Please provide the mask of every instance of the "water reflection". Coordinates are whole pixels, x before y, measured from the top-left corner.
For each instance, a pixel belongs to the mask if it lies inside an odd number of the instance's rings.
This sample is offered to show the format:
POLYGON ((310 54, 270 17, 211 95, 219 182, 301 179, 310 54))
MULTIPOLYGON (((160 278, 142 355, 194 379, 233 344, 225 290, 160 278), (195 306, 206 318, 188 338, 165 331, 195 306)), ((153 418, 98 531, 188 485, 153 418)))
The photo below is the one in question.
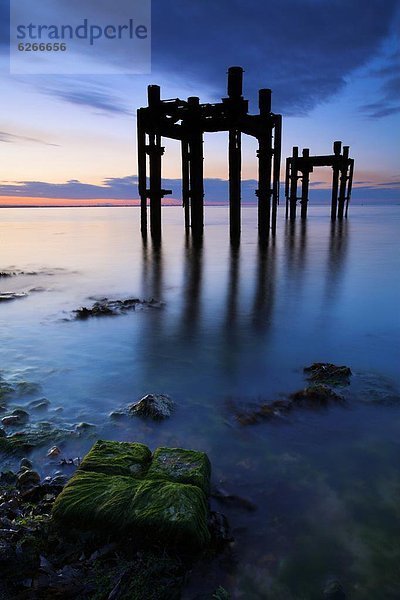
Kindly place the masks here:
POLYGON ((181 335, 186 338, 191 336, 196 330, 201 320, 201 299, 203 276, 203 238, 194 239, 186 234, 185 240, 184 253, 183 257, 184 273, 182 317, 181 324, 181 335))
POLYGON ((333 221, 331 225, 327 266, 326 273, 327 273, 325 297, 327 301, 332 302, 336 297, 340 289, 340 282, 344 274, 349 242, 349 228, 348 221, 333 221))
MULTIPOLYGON (((230 245, 226 257, 222 250, 216 257, 206 239, 195 240, 190 236, 184 237, 179 288, 183 291, 175 299, 174 311, 168 313, 168 336, 174 330, 174 335, 184 340, 192 339, 195 335, 223 337, 227 343, 234 341, 234 336, 239 333, 237 344, 242 343, 247 330, 248 335, 265 337, 276 318, 276 308, 295 314, 300 312, 304 294, 310 294, 310 282, 315 286, 325 281, 324 289, 318 299, 315 293, 306 300, 316 307, 320 302, 332 301, 339 292, 347 258, 348 240, 349 233, 347 221, 332 223, 326 239, 320 230, 315 238, 315 230, 309 233, 307 221, 286 222, 280 244, 273 240, 268 244, 254 244, 250 246, 230 245), (215 273, 211 271, 210 263, 219 265, 215 273)), ((160 244, 143 240, 142 284, 145 296, 162 299, 167 295, 169 274, 163 260, 163 252, 169 251, 160 244)), ((161 310, 158 318, 160 327, 164 314, 161 310)))
POLYGON ((276 259, 276 250, 275 241, 271 239, 271 244, 267 246, 259 244, 258 248, 257 267, 255 291, 252 307, 252 324, 256 331, 265 332, 271 326, 275 300, 276 259))

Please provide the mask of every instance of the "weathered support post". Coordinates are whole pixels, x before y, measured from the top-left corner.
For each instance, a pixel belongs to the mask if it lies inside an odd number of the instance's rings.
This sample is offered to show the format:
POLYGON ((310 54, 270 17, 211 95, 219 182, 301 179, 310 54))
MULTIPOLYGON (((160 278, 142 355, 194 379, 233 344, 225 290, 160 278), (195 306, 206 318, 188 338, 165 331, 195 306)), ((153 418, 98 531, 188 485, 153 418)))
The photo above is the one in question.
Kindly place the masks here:
POLYGON ((285 180, 285 193, 286 203, 285 214, 285 218, 288 219, 289 211, 289 200, 290 178, 290 164, 291 160, 288 156, 286 159, 285 180))
MULTIPOLYGON (((241 131, 235 127, 229 129, 229 147, 228 151, 229 173, 229 195, 230 217, 230 235, 232 240, 238 240, 240 236, 241 224, 241 131)), ((230 67, 228 70, 228 84, 227 88, 229 100, 229 109, 232 117, 235 121, 240 112, 243 99, 242 95, 243 71, 242 67, 230 67)))
POLYGON ((164 149, 161 145, 161 137, 157 134, 149 134, 150 142, 148 147, 148 151, 150 159, 150 186, 149 190, 150 204, 150 228, 152 236, 156 238, 161 237, 161 202, 163 195, 161 185, 161 159, 164 149))
POLYGON ((190 187, 191 209, 191 226, 193 235, 197 237, 202 235, 204 227, 204 194, 203 171, 203 134, 201 130, 199 121, 200 117, 199 102, 199 97, 189 97, 188 102, 190 117, 189 147, 190 163, 190 187))
POLYGON ((291 162, 290 175, 290 193, 289 197, 290 207, 290 219, 293 220, 296 218, 297 190, 298 178, 297 174, 298 172, 297 164, 298 152, 298 147, 294 146, 293 151, 291 162))
POLYGON ((229 195, 230 217, 230 235, 232 239, 237 239, 240 237, 241 225, 241 132, 237 129, 229 129, 229 195))
POLYGON ((332 190, 331 209, 331 219, 335 221, 337 214, 338 188, 339 186, 339 165, 341 158, 341 141, 335 141, 333 145, 333 151, 335 156, 334 160, 333 169, 332 190))
POLYGON ((185 228, 187 231, 190 227, 190 186, 189 177, 190 173, 189 156, 189 145, 187 139, 183 138, 181 142, 182 173, 182 199, 184 210, 185 228))
POLYGON ((141 205, 141 232, 143 236, 147 236, 147 172, 146 137, 146 133, 143 122, 143 109, 139 109, 137 112, 137 149, 138 171, 138 188, 141 205))
MULTIPOLYGON (((302 173, 302 177, 301 200, 301 218, 306 220, 307 214, 308 201, 309 185, 309 164, 304 161, 302 173)), ((309 159, 309 149, 303 149, 302 153, 303 159, 309 159)))
POLYGON ((272 210, 272 234, 275 235, 276 231, 277 209, 279 203, 280 187, 280 176, 281 154, 282 125, 282 115, 275 115, 274 140, 273 169, 272 210))
POLYGON ((349 161, 349 146, 343 146, 343 155, 342 162, 340 170, 340 185, 339 189, 338 210, 338 219, 343 219, 344 211, 346 196, 346 191, 348 179, 349 161))
POLYGON ((149 144, 146 149, 149 155, 150 173, 150 184, 149 188, 150 208, 150 227, 152 236, 156 238, 161 238, 161 201, 163 197, 161 175, 161 159, 164 149, 161 145, 161 137, 158 131, 158 123, 160 116, 160 109, 161 105, 160 96, 160 87, 156 85, 150 85, 148 88, 148 96, 149 112, 151 116, 152 123, 151 130, 148 132, 149 136, 149 144))
POLYGON ((353 179, 354 171, 354 159, 350 159, 350 169, 348 182, 347 195, 346 203, 345 218, 347 218, 348 214, 348 209, 351 196, 353 179))
POLYGON ((260 116, 265 117, 263 125, 264 132, 257 134, 259 147, 257 152, 258 162, 258 188, 257 192, 258 200, 258 228, 260 238, 268 238, 271 218, 271 183, 272 161, 272 130, 270 118, 271 114, 271 89, 259 89, 259 102, 260 116))

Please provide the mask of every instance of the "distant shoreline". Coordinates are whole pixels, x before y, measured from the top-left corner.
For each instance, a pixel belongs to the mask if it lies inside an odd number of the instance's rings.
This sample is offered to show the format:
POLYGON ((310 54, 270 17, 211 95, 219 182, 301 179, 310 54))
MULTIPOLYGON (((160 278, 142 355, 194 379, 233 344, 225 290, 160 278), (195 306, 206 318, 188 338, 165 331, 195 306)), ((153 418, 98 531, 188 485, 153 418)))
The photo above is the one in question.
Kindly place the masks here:
MULTIPOLYGON (((14 204, 0 204, 0 209, 45 209, 76 208, 83 208, 87 209, 92 208, 131 208, 140 209, 140 204, 67 204, 63 205, 49 204, 38 205, 28 204, 12 205, 14 204)), ((356 200, 349 205, 352 206, 400 206, 400 198, 399 200, 387 201, 369 201, 371 200, 365 201, 356 200)), ((205 203, 205 208, 217 207, 222 208, 229 208, 229 203, 215 203, 205 203)), ((310 207, 325 206, 329 206, 330 202, 315 202, 310 203, 310 207)), ((181 204, 177 203, 175 204, 162 204, 162 208, 182 208, 181 204)), ((246 202, 248 203, 242 203, 242 208, 248 208, 257 207, 257 202, 252 203, 246 202)), ((284 202, 281 202, 280 207, 284 207, 284 202)))

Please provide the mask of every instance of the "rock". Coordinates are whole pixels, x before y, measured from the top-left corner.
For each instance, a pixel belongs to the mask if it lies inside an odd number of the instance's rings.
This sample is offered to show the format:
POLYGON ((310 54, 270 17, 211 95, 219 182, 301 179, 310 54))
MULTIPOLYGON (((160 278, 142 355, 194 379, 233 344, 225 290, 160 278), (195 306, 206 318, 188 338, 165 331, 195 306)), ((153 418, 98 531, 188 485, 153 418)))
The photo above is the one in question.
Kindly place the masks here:
POLYGON ((174 402, 168 395, 162 394, 148 394, 142 398, 142 399, 128 407, 128 413, 131 415, 146 417, 151 418, 154 420, 161 420, 170 417, 174 408, 174 402))
POLYGON ((126 417, 126 414, 122 411, 113 411, 109 414, 109 418, 116 421, 119 420, 120 420, 126 417))
POLYGON ((89 452, 84 458, 80 466, 80 470, 99 472, 116 475, 130 475, 141 476, 146 473, 151 459, 151 451, 143 444, 137 443, 119 442, 98 440, 89 452))
POLYGON ((30 470, 25 470, 18 476, 17 481, 17 487, 20 488, 28 487, 40 484, 40 475, 36 471, 30 470))
POLYGON ((74 311, 75 315, 76 315, 76 319, 84 320, 90 317, 109 316, 116 314, 108 305, 104 303, 97 302, 90 308, 82 307, 74 311))
POLYGON ((14 415, 10 415, 2 418, 1 421, 4 427, 17 427, 21 424, 20 421, 19 417, 14 415))
POLYGON ((99 440, 84 459, 80 467, 65 487, 53 506, 53 517, 64 524, 91 529, 107 534, 139 534, 149 541, 173 545, 178 544, 199 547, 206 545, 210 538, 207 526, 207 497, 205 491, 209 485, 210 466, 207 456, 203 453, 180 449, 161 448, 155 451, 153 459, 154 465, 150 462, 151 454, 148 448, 141 444, 123 442, 119 443, 99 440))
POLYGON ((22 458, 20 462, 20 468, 24 468, 23 467, 28 469, 32 469, 33 465, 31 461, 29 459, 25 458, 22 458))
POLYGON ((71 526, 91 529, 108 534, 117 534, 138 533, 149 540, 172 544, 178 543, 202 547, 210 540, 207 525, 207 506, 205 497, 202 491, 194 486, 163 481, 150 481, 136 479, 132 477, 112 475, 94 472, 86 472, 78 470, 55 501, 52 514, 55 519, 71 526))
POLYGON ((0 399, 6 398, 14 392, 14 388, 11 384, 7 382, 0 376, 0 399))
POLYGON ((350 368, 346 366, 339 366, 329 363, 314 363, 310 366, 304 368, 304 373, 307 373, 307 379, 311 381, 333 385, 349 385, 352 373, 350 368))
POLYGON ((257 510, 257 506, 250 500, 234 494, 231 494, 220 489, 215 489, 212 494, 212 497, 219 501, 220 503, 228 505, 251 512, 257 510))
POLYGON ((213 543, 220 547, 235 540, 231 534, 227 518, 222 513, 211 511, 209 517, 208 522, 208 526, 212 539, 213 543))
POLYGON ((311 406, 324 405, 331 403, 344 403, 344 398, 335 392, 328 386, 324 384, 316 384, 294 393, 290 397, 295 403, 306 403, 311 406))
POLYGON ((240 424, 245 426, 260 423, 261 421, 284 416, 293 408, 293 404, 291 400, 278 400, 267 404, 265 403, 250 411, 244 412, 235 412, 235 418, 240 424))
POLYGON ((90 307, 82 307, 74 311, 76 319, 84 320, 91 317, 114 316, 127 313, 127 312, 135 310, 139 307, 142 308, 161 308, 163 304, 152 299, 150 300, 141 300, 137 298, 130 298, 122 300, 111 300, 104 298, 94 302, 94 304, 90 307))
POLYGON ((0 302, 4 302, 11 301, 17 299, 23 298, 28 296, 28 294, 24 292, 4 292, 0 293, 0 302))
POLYGON ((28 422, 30 417, 28 412, 22 409, 16 409, 12 411, 11 416, 16 416, 19 420, 19 425, 24 425, 28 422))
POLYGON ((346 595, 344 590, 339 581, 334 580, 329 582, 328 583, 323 592, 323 596, 324 600, 346 600, 346 595))
POLYGON ((39 425, 25 431, 17 432, 5 438, 0 437, 0 451, 10 455, 24 455, 31 450, 37 447, 48 446, 54 445, 59 442, 77 435, 75 431, 55 428, 49 424, 44 423, 39 425))
POLYGON ((84 422, 82 422, 74 426, 76 430, 76 431, 82 433, 86 432, 93 431, 96 429, 96 425, 84 422))
POLYGON ((59 486, 63 487, 67 482, 68 481, 68 477, 64 475, 60 474, 52 478, 50 483, 51 483, 52 486, 59 486))
POLYGON ((41 389, 41 385, 37 383, 28 381, 19 381, 15 383, 14 389, 15 393, 20 396, 32 395, 35 394, 40 393, 41 389))
POLYGON ((6 437, 6 433, 4 429, 0 427, 0 438, 2 438, 6 437))
POLYGON ((209 493, 211 468, 209 459, 205 453, 196 451, 176 448, 164 448, 159 448, 154 452, 152 461, 146 477, 147 479, 172 481, 182 483, 191 484, 196 486, 203 490, 207 496, 209 493))
POLYGON ((39 398, 41 399, 34 400, 29 403, 28 406, 30 409, 38 412, 47 410, 50 405, 50 401, 48 399, 44 398, 39 398))
POLYGON ((54 446, 50 448, 47 453, 47 457, 53 458, 59 456, 61 452, 61 450, 56 446, 54 446))

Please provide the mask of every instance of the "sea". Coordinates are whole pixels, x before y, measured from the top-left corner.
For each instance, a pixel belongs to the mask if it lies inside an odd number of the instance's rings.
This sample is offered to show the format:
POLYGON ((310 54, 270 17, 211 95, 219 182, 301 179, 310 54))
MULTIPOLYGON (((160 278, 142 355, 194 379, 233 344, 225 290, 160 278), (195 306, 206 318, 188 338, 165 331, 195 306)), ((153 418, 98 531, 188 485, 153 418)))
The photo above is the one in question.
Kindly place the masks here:
MULTIPOLYGON (((276 236, 261 244, 257 237, 257 208, 243 207, 241 244, 230 245, 227 207, 207 207, 203 242, 195 243, 185 232, 181 207, 164 207, 161 244, 140 236, 140 213, 137 207, 0 209, 0 271, 11 275, 0 279, 0 374, 6 381, 27 383, 16 404, 24 409, 33 399, 47 398, 50 407, 43 413, 31 412, 31 425, 42 421, 67 429, 84 422, 96 427, 60 446, 65 460, 82 457, 97 438, 144 442, 153 450, 162 445, 206 451, 212 463, 212 509, 226 515, 232 541, 221 555, 196 565, 186 585, 183 598, 191 599, 222 586, 236 599, 319 600, 332 581, 337 581, 352 600, 393 600, 400 597, 400 248, 400 206, 351 206, 348 219, 331 223, 328 206, 310 206, 308 220, 289 222, 280 211, 276 236), (344 400, 314 407, 306 404, 262 418, 261 406, 284 399, 309 385, 304 369, 317 361, 350 366, 350 384, 334 389, 344 400), (167 393, 176 403, 171 418, 158 423, 133 417, 111 418, 147 393, 167 393), (78 320, 74 311, 104 298, 157 300, 155 307, 143 304, 127 314, 78 320)), ((47 447, 33 452, 34 467, 44 475, 63 471, 58 460, 46 458, 47 447)), ((11 457, 1 458, 1 470, 15 467, 11 457)))

